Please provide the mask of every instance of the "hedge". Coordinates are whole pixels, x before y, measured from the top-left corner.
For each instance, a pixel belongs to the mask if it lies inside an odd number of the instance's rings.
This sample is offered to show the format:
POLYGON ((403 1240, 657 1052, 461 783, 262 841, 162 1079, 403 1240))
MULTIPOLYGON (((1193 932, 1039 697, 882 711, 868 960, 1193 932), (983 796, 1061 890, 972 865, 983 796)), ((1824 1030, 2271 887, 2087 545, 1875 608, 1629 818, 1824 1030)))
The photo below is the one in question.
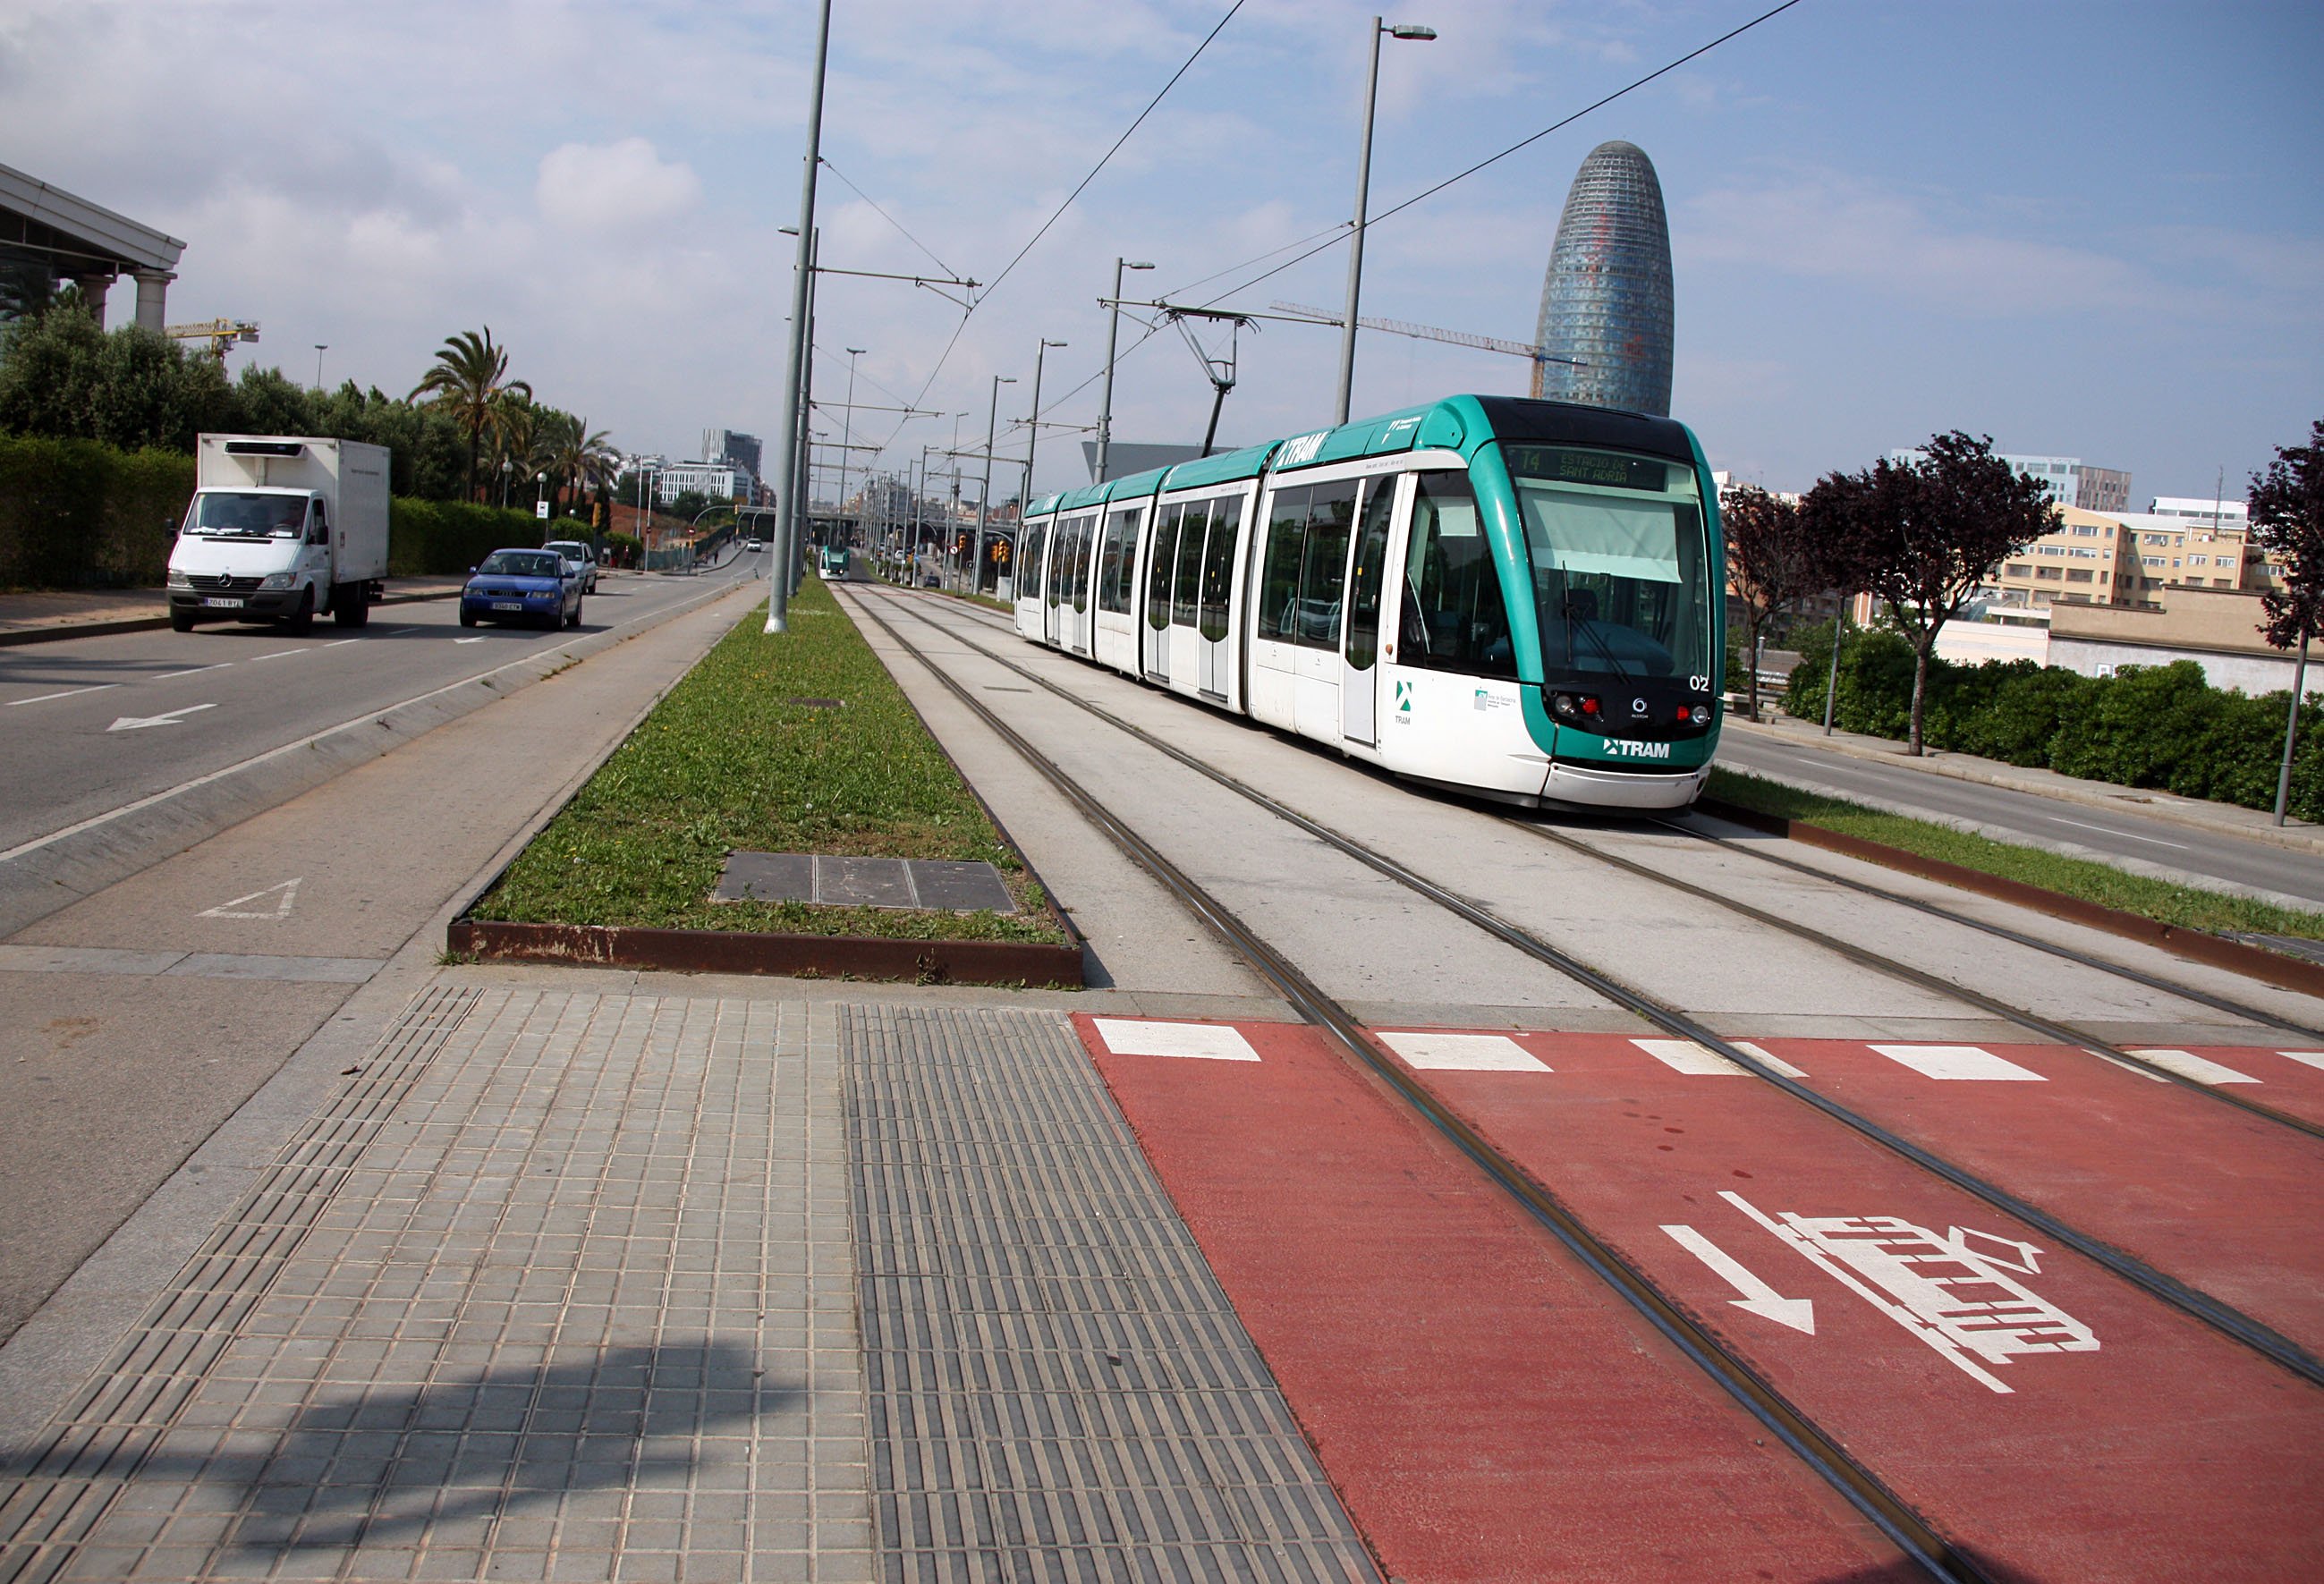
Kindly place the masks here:
MULTIPOLYGON (((2264 809, 2273 809, 2291 692, 2287 689, 2255 697, 2209 686, 2197 661, 2126 668, 2101 679, 2023 660, 1961 666, 1932 657, 1924 704, 1925 745, 2088 779, 2264 809)), ((1913 673, 1911 647, 1892 631, 1852 634, 1843 649, 1833 714, 1838 728, 1896 740, 1906 736, 1913 673)), ((2324 820, 2324 705, 2311 699, 2303 705, 2287 812, 2305 821, 2324 820)), ((1821 721, 1829 673, 1831 628, 1826 623, 1796 635, 1802 660, 1793 674, 1784 708, 1800 718, 1821 721)))
MULTIPOLYGON (((0 435, 0 588, 160 587, 176 529, 193 491, 195 463, 191 456, 161 450, 124 451, 93 441, 0 435)), ((390 572, 398 576, 460 574, 493 548, 542 543, 541 527, 530 512, 464 503, 395 498, 391 503, 390 572)))

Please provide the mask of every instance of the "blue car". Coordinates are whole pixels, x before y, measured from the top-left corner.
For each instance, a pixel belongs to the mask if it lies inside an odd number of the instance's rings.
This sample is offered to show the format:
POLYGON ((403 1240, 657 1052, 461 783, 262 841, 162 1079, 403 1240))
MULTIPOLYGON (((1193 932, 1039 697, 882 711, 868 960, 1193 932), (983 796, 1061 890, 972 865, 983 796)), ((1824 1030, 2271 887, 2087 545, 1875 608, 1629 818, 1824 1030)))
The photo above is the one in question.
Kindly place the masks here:
POLYGON ((480 621, 536 622, 553 628, 561 624, 575 629, 581 625, 582 585, 577 568, 552 549, 506 548, 492 552, 473 572, 460 596, 459 622, 473 629, 480 621))

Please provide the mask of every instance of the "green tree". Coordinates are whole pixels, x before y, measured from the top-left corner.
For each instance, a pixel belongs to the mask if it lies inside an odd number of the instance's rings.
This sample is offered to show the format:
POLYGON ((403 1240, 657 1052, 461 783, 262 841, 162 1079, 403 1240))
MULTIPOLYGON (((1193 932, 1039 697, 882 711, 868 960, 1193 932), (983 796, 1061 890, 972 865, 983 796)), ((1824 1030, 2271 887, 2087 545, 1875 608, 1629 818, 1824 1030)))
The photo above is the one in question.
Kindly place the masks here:
POLYGON ((1868 591, 1881 603, 1914 654, 1907 751, 1922 754, 1928 673, 1936 637, 2004 559, 2053 529, 2059 517, 2040 483, 2018 474, 1991 451, 1991 437, 1978 439, 1958 429, 1931 437, 1922 459, 1901 468, 1883 459, 1863 474, 1826 475, 1802 501, 1808 530, 1828 546, 1847 586, 1868 591))
POLYGON ((2316 420, 2306 447, 2280 447, 2264 473, 2252 475, 2247 499, 2252 537, 2281 568, 2283 587, 2263 594, 2266 620, 2259 629, 2271 645, 2283 649, 2298 645, 2300 655, 2290 706, 2274 814, 2276 824, 2283 823, 2295 751, 2309 645, 2324 621, 2324 420, 2316 420))
POLYGON ((1778 498, 1754 485, 1741 485, 1720 506, 1720 520, 1725 544, 1729 582, 1742 611, 1740 661, 1748 677, 1746 690, 1749 719, 1759 719, 1757 662, 1762 640, 1773 624, 1830 585, 1796 502, 1778 498))
POLYGON ((495 345, 488 325, 481 332, 465 331, 447 338, 409 399, 416 403, 423 397, 449 412, 467 437, 467 466, 464 488, 471 498, 475 494, 477 465, 486 435, 499 424, 499 401, 504 393, 521 393, 529 402, 532 391, 528 382, 507 379, 508 352, 495 345))

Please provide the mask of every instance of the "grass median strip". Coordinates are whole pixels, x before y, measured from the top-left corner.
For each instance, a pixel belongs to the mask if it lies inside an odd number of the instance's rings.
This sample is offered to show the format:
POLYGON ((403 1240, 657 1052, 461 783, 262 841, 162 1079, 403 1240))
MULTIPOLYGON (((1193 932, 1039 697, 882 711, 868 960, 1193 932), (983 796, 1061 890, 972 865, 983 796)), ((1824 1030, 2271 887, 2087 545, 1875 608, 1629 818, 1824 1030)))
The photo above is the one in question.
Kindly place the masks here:
POLYGON ((853 625, 818 581, 808 579, 790 605, 791 631, 771 638, 763 632, 763 608, 742 621, 676 686, 522 853, 473 912, 478 920, 905 938, 1063 943, 1038 888, 853 625), (1022 913, 1007 915, 708 900, 732 850, 987 861, 998 868, 1022 913))
POLYGON ((2271 935, 2324 940, 2324 914, 2283 908, 2256 899, 2168 882, 2043 850, 2009 843, 1732 771, 1714 769, 1705 791, 1708 796, 1761 814, 1795 820, 2172 926, 2225 935, 2271 935))

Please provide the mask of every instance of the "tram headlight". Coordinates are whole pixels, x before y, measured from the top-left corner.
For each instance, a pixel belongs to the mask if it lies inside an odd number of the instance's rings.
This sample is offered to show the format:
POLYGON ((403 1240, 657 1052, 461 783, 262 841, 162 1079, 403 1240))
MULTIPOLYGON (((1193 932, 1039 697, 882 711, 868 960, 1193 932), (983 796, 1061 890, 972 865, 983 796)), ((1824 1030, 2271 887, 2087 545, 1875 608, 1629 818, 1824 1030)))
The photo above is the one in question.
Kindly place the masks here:
POLYGON ((1551 695, 1551 711, 1560 719, 1578 723, 1600 718, 1602 712, 1601 703, 1598 695, 1559 692, 1551 695))

